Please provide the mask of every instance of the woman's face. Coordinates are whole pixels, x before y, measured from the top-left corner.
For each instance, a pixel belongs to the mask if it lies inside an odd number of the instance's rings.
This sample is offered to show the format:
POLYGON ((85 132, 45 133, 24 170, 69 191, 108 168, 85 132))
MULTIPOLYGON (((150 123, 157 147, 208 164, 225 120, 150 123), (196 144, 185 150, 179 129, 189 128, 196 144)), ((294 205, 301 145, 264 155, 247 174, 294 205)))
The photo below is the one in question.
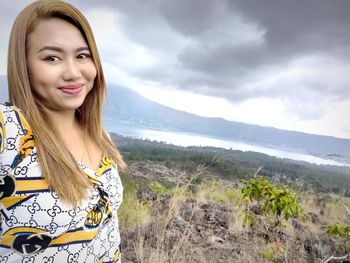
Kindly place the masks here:
POLYGON ((96 68, 91 57, 91 52, 87 44, 79 30, 73 25, 64 20, 56 18, 51 18, 39 22, 33 31, 29 34, 27 42, 27 64, 30 82, 33 92, 47 108, 53 111, 71 111, 81 106, 85 98, 92 88, 97 73, 96 68))

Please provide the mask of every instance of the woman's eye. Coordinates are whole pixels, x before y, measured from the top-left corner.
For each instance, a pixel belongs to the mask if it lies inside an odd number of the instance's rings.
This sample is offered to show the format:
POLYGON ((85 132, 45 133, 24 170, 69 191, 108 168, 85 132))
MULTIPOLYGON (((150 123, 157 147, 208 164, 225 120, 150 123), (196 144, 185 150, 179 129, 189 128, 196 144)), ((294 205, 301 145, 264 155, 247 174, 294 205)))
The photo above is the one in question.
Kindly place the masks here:
POLYGON ((76 57, 79 59, 84 59, 89 58, 92 56, 89 54, 81 53, 83 54, 80 54, 76 57))
POLYGON ((44 60, 46 61, 55 62, 59 60, 59 58, 55 56, 47 56, 44 60))

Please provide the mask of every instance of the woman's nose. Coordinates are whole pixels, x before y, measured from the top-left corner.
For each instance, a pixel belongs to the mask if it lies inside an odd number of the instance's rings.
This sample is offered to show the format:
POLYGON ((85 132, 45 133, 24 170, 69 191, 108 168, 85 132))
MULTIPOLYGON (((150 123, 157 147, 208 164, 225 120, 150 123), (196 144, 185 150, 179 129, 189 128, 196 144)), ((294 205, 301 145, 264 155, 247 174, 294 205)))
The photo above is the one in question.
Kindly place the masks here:
POLYGON ((65 66, 63 74, 63 79, 66 80, 73 80, 77 79, 81 77, 81 72, 79 68, 79 66, 77 62, 73 60, 67 60, 65 64, 65 66))

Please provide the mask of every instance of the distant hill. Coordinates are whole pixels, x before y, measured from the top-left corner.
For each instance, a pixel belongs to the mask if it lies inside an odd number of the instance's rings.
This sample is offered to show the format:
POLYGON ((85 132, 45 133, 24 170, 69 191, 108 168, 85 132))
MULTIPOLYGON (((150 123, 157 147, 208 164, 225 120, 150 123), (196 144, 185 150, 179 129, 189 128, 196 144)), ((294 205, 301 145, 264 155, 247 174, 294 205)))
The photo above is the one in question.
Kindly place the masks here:
POLYGON ((308 134, 300 132, 289 131, 273 128, 230 121, 220 118, 210 118, 202 117, 189 113, 172 109, 149 100, 143 97, 136 92, 129 89, 114 86, 110 84, 108 94, 108 101, 105 108, 104 118, 110 127, 117 131, 119 123, 145 128, 187 132, 206 135, 229 140, 245 142, 246 143, 287 150, 323 157, 331 156, 335 159, 341 159, 345 158, 350 161, 350 140, 327 136, 308 134))
MULTIPOLYGON (((118 126, 123 125, 134 127, 171 131, 179 131, 204 135, 229 140, 238 141, 246 143, 303 153, 327 158, 327 156, 338 159, 345 159, 350 160, 350 140, 337 138, 329 136, 316 135, 284 130, 273 128, 230 121, 220 118, 210 118, 202 117, 189 113, 173 109, 148 100, 136 92, 126 88, 113 85, 108 85, 108 94, 104 109, 104 121, 108 129, 118 132, 118 126)), ((0 76, 0 99, 3 101, 6 97, 6 80, 5 76, 0 76)))

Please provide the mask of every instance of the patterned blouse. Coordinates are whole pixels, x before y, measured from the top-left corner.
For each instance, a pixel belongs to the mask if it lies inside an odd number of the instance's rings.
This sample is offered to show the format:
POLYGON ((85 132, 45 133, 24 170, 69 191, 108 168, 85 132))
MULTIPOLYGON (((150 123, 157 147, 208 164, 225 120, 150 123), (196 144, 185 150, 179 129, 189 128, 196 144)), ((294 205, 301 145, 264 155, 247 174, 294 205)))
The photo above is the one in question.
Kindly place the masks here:
MULTIPOLYGON (((47 182, 42 176, 36 153, 34 136, 30 127, 18 108, 9 104, 0 104, 0 262, 4 263, 23 262, 21 263, 52 262, 58 263, 65 262, 71 263, 92 262, 120 262, 120 236, 117 217, 117 210, 122 200, 123 189, 116 165, 108 156, 103 156, 97 173, 82 163, 78 163, 94 185, 87 198, 80 206, 72 208, 60 200, 55 192, 50 189, 47 182)), ((58 171, 52 171, 59 175, 58 171)))

